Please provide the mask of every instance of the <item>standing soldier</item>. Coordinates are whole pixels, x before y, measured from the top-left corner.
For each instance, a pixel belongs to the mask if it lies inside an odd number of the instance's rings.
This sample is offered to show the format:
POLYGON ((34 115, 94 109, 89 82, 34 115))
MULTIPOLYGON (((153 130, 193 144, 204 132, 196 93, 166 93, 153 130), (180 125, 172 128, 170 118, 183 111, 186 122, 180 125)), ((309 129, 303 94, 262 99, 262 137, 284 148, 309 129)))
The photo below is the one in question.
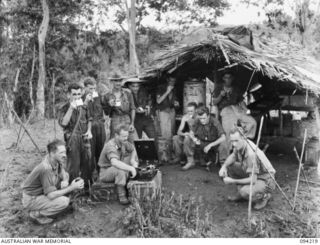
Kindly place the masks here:
POLYGON ((112 91, 106 94, 103 99, 104 104, 103 108, 106 115, 109 115, 111 119, 110 134, 110 138, 114 138, 115 129, 117 125, 124 124, 129 127, 129 141, 133 143, 134 137, 134 131, 135 111, 136 109, 134 103, 133 97, 130 90, 122 88, 122 84, 123 78, 116 74, 108 80, 113 83, 113 87, 112 91))
POLYGON ((92 154, 92 171, 99 173, 99 167, 97 164, 106 139, 106 135, 104 123, 105 122, 103 112, 102 105, 102 101, 100 96, 96 90, 96 81, 91 78, 87 78, 84 82, 85 95, 83 97, 85 104, 89 110, 92 117, 92 130, 91 128, 92 134, 91 144, 92 154))
POLYGON ((90 139, 92 138, 91 127, 91 123, 92 119, 88 109, 83 103, 81 98, 82 94, 82 88, 78 83, 73 83, 68 86, 68 95, 69 101, 64 104, 59 110, 58 121, 64 131, 64 138, 66 143, 67 151, 67 171, 70 176, 69 182, 76 178, 80 176, 84 179, 86 188, 88 185, 88 181, 91 181, 91 171, 90 164, 91 158, 91 150, 90 139))
POLYGON ((175 93, 175 87, 176 79, 173 77, 169 77, 165 86, 159 87, 159 90, 157 91, 157 95, 156 99, 158 111, 158 115, 160 123, 160 127, 161 135, 162 137, 168 139, 172 139, 172 137, 175 133, 175 107, 178 107, 179 105, 178 101, 176 100, 175 93))
POLYGON ((148 95, 146 90, 140 86, 141 82, 143 82, 143 81, 137 78, 131 78, 126 81, 126 85, 127 84, 132 93, 136 109, 136 115, 134 123, 135 128, 140 139, 142 138, 142 132, 145 132, 148 137, 154 139, 156 135, 155 130, 155 128, 153 120, 150 115, 151 111, 151 99, 148 95))

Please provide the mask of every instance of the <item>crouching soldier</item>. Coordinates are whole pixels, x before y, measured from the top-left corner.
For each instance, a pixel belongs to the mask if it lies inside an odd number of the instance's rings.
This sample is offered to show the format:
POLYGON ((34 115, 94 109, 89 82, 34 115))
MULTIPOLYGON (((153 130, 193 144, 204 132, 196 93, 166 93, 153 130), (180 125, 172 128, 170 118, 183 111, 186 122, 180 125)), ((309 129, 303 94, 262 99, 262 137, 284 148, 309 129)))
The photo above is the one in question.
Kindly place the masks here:
POLYGON ((41 224, 47 224, 53 221, 52 217, 64 211, 68 207, 70 199, 65 195, 75 190, 81 190, 84 186, 84 181, 81 179, 76 179, 69 184, 69 174, 65 171, 66 153, 65 143, 60 140, 54 140, 47 145, 48 154, 41 163, 34 168, 25 181, 22 186, 23 192, 22 202, 24 208, 28 210, 30 218, 41 224))
POLYGON ((88 186, 88 181, 91 181, 91 150, 90 139, 92 138, 91 129, 91 121, 92 119, 88 109, 83 103, 81 98, 82 94, 82 89, 80 85, 75 83, 71 83, 68 88, 68 95, 69 101, 62 106, 59 111, 59 118, 58 120, 64 131, 64 137, 66 142, 67 152, 67 170, 70 175, 70 181, 80 176, 84 179, 86 186, 88 186))
POLYGON ((173 137, 173 146, 174 156, 173 163, 177 163, 181 162, 182 155, 184 142, 188 140, 187 138, 190 136, 190 133, 193 128, 196 118, 196 114, 197 104, 194 102, 189 102, 187 105, 187 113, 182 117, 180 125, 177 133, 178 134, 173 137), (187 128, 188 128, 187 132, 183 131, 187 128))
POLYGON ((128 125, 118 125, 115 129, 115 133, 114 137, 106 143, 102 151, 98 164, 100 167, 100 173, 99 178, 101 182, 111 182, 115 183, 117 187, 117 191, 120 203, 124 205, 128 204, 130 202, 127 198, 126 185, 130 175, 132 178, 136 176, 136 169, 138 166, 137 155, 134 146, 128 141, 129 133, 129 129, 128 125))
POLYGON ((229 155, 219 172, 219 176, 223 178, 225 184, 233 184, 237 185, 238 191, 237 195, 233 197, 228 197, 228 201, 238 201, 242 199, 247 200, 249 199, 251 175, 253 174, 252 201, 255 203, 253 207, 257 210, 261 209, 266 206, 267 202, 271 197, 271 193, 275 188, 275 184, 273 180, 270 176, 270 174, 274 177, 276 171, 275 170, 263 152, 259 148, 257 151, 257 156, 254 151, 256 147, 252 141, 244 138, 244 133, 242 128, 234 127, 230 133, 230 140, 233 147, 233 151, 231 155, 229 155))
POLYGON ((221 125, 218 120, 211 116, 207 107, 202 106, 197 109, 197 118, 195 122, 192 130, 189 135, 186 139, 184 143, 184 152, 187 157, 187 164, 181 169, 188 170, 195 165, 194 157, 196 149, 200 158, 201 165, 205 165, 208 161, 214 161, 217 154, 219 145, 225 141, 226 137, 221 125))

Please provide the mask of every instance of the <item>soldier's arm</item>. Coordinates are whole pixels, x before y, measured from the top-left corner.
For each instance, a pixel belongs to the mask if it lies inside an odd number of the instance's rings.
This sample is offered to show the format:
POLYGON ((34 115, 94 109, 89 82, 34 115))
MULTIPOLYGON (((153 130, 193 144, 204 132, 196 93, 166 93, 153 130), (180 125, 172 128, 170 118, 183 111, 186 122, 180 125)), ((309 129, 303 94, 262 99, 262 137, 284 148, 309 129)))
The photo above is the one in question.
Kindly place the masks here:
POLYGON ((219 89, 215 89, 212 96, 212 100, 211 100, 213 104, 214 105, 215 105, 219 104, 223 97, 223 95, 222 95, 220 90, 219 89))
POLYGON ((225 134, 222 134, 218 139, 208 145, 210 145, 209 149, 210 148, 211 148, 221 144, 222 143, 226 140, 226 138, 225 134))
POLYGON ((186 136, 187 134, 188 133, 183 133, 182 131, 184 128, 186 123, 186 119, 185 116, 183 116, 180 124, 178 130, 177 134, 180 136, 186 136))
POLYGON ((67 111, 62 118, 61 122, 61 126, 65 127, 66 126, 69 124, 74 108, 75 109, 70 103, 70 105, 67 111))
POLYGON ((129 96, 129 100, 131 113, 131 123, 133 126, 135 119, 136 112, 136 108, 135 106, 133 97, 132 93, 129 93, 128 96, 129 96))

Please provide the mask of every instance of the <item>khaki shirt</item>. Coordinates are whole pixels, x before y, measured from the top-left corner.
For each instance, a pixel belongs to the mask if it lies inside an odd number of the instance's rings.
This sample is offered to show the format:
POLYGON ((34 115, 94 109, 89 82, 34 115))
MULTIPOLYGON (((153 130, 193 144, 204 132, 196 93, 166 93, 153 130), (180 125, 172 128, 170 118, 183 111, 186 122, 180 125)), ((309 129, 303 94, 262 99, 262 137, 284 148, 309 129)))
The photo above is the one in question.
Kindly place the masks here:
POLYGON ((110 115, 111 117, 115 116, 128 115, 131 117, 131 111, 136 109, 134 102, 133 96, 130 90, 122 88, 121 91, 120 101, 121 105, 111 107, 108 103, 111 98, 115 99, 114 90, 104 95, 102 100, 103 106, 104 111, 106 115, 110 115))
MULTIPOLYGON (((221 111, 224 108, 231 105, 235 105, 242 101, 243 99, 239 90, 233 87, 232 87, 230 91, 226 92, 226 94, 217 105, 219 110, 221 111)), ((217 86, 214 91, 213 94, 214 97, 218 97, 220 94, 223 89, 224 91, 224 87, 222 85, 222 87, 217 86)))
POLYGON ((55 191, 60 188, 61 182, 67 174, 63 168, 59 167, 59 165, 53 166, 50 164, 48 154, 41 163, 35 167, 24 182, 22 188, 24 193, 31 196, 47 195, 49 193, 55 191))
POLYGON ((117 144, 114 138, 110 140, 105 144, 100 156, 98 164, 100 167, 105 168, 111 167, 111 159, 115 158, 116 159, 122 161, 123 161, 124 158, 129 156, 134 150, 134 146, 130 142, 126 142, 121 144, 117 144))
POLYGON ((75 126, 81 111, 81 116, 77 129, 75 129, 75 134, 84 134, 87 132, 88 128, 88 122, 93 120, 92 119, 91 112, 86 106, 82 106, 77 109, 74 109, 71 116, 69 123, 65 126, 62 125, 62 121, 70 106, 70 102, 66 102, 59 110, 58 115, 58 121, 59 125, 63 128, 65 135, 70 135, 72 132, 75 126))
POLYGON ((219 121, 213 117, 211 115, 208 124, 205 125, 201 124, 200 120, 198 119, 196 119, 192 128, 192 132, 193 131, 195 136, 202 142, 213 142, 217 140, 219 138, 225 133, 219 121))
POLYGON ((257 152, 257 157, 253 149, 256 149, 256 146, 252 141, 248 140, 249 143, 246 144, 246 146, 241 152, 235 149, 234 148, 233 152, 235 159, 235 161, 240 163, 243 170, 246 174, 251 175, 254 165, 254 173, 257 174, 257 178, 260 179, 266 179, 270 177, 269 173, 268 175, 268 169, 270 173, 274 175, 276 172, 271 163, 265 155, 263 151, 261 151, 258 147, 257 152), (250 143, 251 147, 248 145, 250 143))

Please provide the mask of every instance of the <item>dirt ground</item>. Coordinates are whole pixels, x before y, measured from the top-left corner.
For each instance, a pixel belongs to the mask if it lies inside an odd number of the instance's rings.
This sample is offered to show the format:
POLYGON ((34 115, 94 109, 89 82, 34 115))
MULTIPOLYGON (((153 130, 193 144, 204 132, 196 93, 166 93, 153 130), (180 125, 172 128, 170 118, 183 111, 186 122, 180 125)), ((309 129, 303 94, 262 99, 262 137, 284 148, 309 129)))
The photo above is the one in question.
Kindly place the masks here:
MULTIPOLYGON (((226 197, 235 193, 236 188, 232 186, 225 186, 218 176, 218 167, 213 166, 210 171, 199 167, 183 173, 178 165, 160 167, 163 174, 163 185, 164 191, 174 192, 178 195, 182 194, 185 199, 191 196, 201 196, 207 209, 210 211, 215 229, 214 237, 319 237, 320 212, 318 205, 320 198, 320 185, 311 184, 311 195, 306 184, 301 182, 298 194, 296 212, 291 211, 290 206, 277 189, 268 205, 263 211, 253 211, 254 221, 253 232, 248 232, 246 224, 247 216, 247 203, 230 203, 226 201, 226 197)), ((123 237, 122 229, 117 223, 123 208, 115 202, 100 203, 95 205, 86 203, 78 207, 73 213, 69 213, 58 219, 52 224, 44 226, 38 226, 29 220, 26 213, 22 210, 20 185, 27 175, 41 160, 41 156, 28 137, 24 135, 22 142, 15 148, 19 126, 18 125, 0 130, 0 237, 123 237)), ((267 154, 277 171, 276 178, 278 182, 288 196, 292 201, 294 191, 298 166, 297 161, 289 156, 267 154)), ((54 138, 54 121, 41 121, 30 126, 30 132, 44 154, 47 142, 54 138)), ((306 170, 309 181, 320 182, 317 169, 311 168, 306 170)), ((62 131, 57 124, 57 138, 62 138, 62 131)))

